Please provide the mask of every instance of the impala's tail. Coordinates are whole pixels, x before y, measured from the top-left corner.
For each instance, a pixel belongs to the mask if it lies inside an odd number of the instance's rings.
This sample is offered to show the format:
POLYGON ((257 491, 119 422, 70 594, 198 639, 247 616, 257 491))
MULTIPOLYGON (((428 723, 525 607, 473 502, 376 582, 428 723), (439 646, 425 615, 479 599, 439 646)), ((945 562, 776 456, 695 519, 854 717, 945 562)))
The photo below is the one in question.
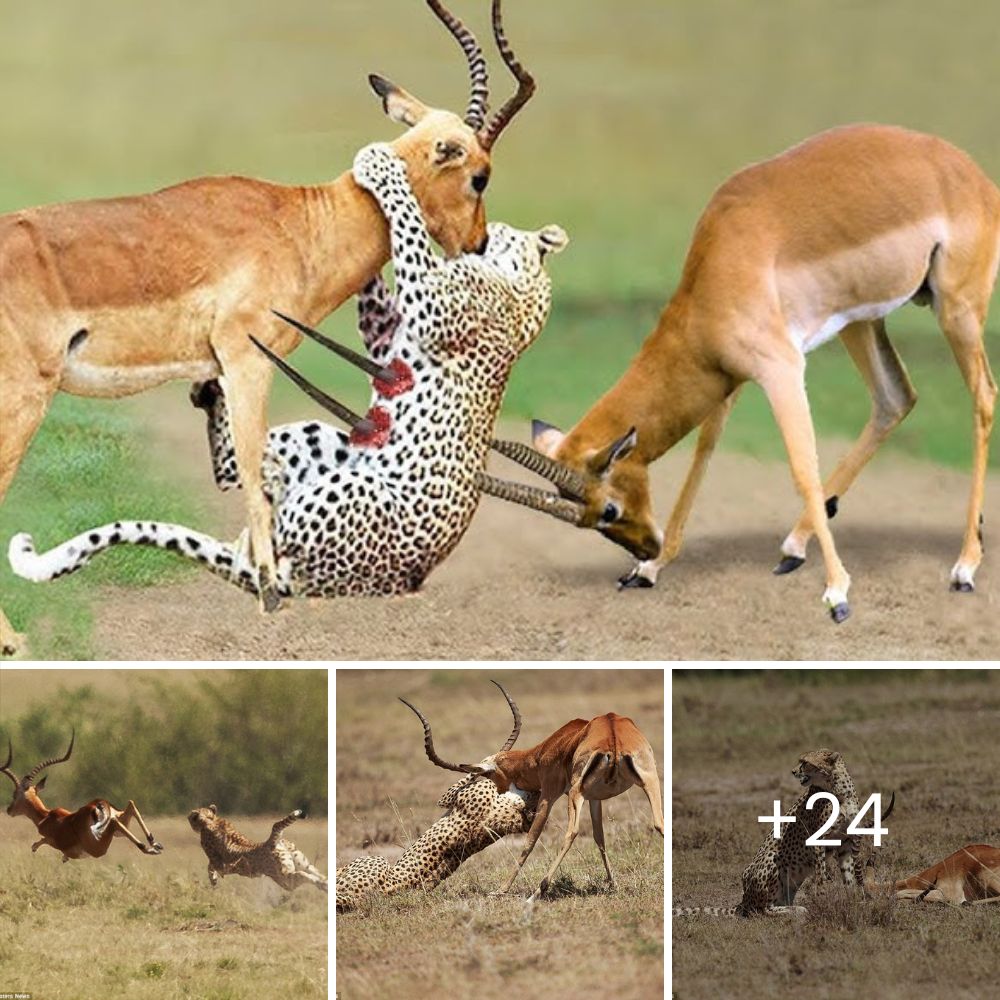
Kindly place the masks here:
POLYGON ((32 536, 26 533, 17 534, 11 540, 8 551, 9 562, 14 573, 33 582, 45 582, 75 572, 88 563, 93 556, 113 546, 122 544, 151 546, 175 552, 183 557, 199 562, 212 572, 253 593, 257 594, 257 573, 247 553, 211 537, 182 526, 164 523, 136 521, 119 521, 85 532, 42 554, 36 552, 32 536))

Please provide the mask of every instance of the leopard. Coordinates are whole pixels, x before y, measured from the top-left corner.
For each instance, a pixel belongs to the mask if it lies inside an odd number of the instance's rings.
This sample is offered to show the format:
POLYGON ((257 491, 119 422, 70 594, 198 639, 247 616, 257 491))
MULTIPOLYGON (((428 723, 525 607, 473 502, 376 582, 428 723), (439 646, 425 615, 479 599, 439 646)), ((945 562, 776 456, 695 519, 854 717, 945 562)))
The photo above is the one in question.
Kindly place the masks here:
MULTIPOLYGON (((812 875, 819 881, 827 880, 827 863, 835 860, 846 886, 857 887, 863 882, 859 836, 847 833, 847 828, 860 811, 854 782, 840 752, 824 748, 802 754, 792 774, 804 789, 789 811, 796 821, 787 825, 778 840, 768 836, 742 874, 743 898, 733 907, 692 907, 674 908, 673 915, 679 917, 701 914, 728 917, 750 917, 760 915, 788 915, 800 917, 807 915, 806 907, 794 904, 795 896, 805 880, 812 875), (829 822, 833 807, 827 799, 817 802, 812 810, 805 807, 812 795, 822 791, 833 793, 840 806, 836 821, 825 832, 822 839, 842 841, 839 847, 813 847, 806 844, 807 839, 829 822)), ((888 818, 895 796, 882 818, 888 818)))
POLYGON ((448 810, 404 852, 393 866, 375 854, 358 858, 336 871, 337 911, 344 912, 357 908, 362 901, 376 894, 392 895, 408 889, 431 890, 454 873, 464 861, 509 834, 527 833, 534 818, 539 796, 539 792, 526 792, 513 785, 502 794, 493 781, 481 775, 470 775, 450 786, 438 801, 437 805, 448 810))
MULTIPOLYGON (((263 465, 264 489, 273 509, 271 528, 279 597, 381 596, 414 593, 463 538, 482 496, 479 483, 492 442, 493 430, 513 364, 541 333, 551 305, 551 282, 545 268, 546 257, 564 249, 569 239, 558 225, 527 232, 496 221, 489 223, 485 252, 445 260, 436 255, 402 161, 386 143, 363 147, 354 161, 354 180, 374 197, 389 224, 394 280, 393 293, 380 278, 362 298, 371 356, 400 377, 388 383, 376 379, 364 430, 347 433, 320 421, 299 422, 272 428, 263 465)), ((15 574, 40 583, 78 571, 98 553, 119 544, 155 546, 196 562, 224 580, 256 595, 260 586, 246 531, 230 544, 184 526, 152 521, 117 521, 85 532, 39 554, 29 533, 19 533, 9 542, 8 557, 15 574)), ((224 380, 206 393, 209 407, 225 391, 224 380)), ((233 486, 234 468, 221 474, 233 486)))
POLYGON ((213 804, 192 810, 187 817, 193 831, 199 833, 202 848, 208 858, 208 877, 212 888, 217 888, 220 877, 232 874, 253 878, 266 876, 288 892, 307 882, 328 893, 328 880, 292 843, 281 836, 284 830, 295 821, 304 817, 304 810, 297 809, 275 823, 267 840, 261 843, 253 842, 237 831, 231 823, 218 815, 217 805, 213 804))

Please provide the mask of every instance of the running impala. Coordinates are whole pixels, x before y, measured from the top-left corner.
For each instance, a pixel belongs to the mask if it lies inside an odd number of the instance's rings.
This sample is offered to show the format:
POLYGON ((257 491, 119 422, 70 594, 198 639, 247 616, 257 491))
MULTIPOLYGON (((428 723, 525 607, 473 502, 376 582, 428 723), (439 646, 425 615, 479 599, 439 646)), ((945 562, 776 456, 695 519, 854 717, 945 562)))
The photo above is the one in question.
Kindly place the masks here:
POLYGON ((597 529, 641 560, 620 582, 623 587, 653 587, 660 569, 676 557, 698 486, 740 386, 750 380, 762 386, 784 440, 794 481, 806 508, 782 544, 778 574, 801 567, 812 535, 820 544, 826 571, 825 603, 836 623, 848 618, 850 578, 837 553, 828 522, 846 491, 883 441, 913 407, 917 395, 886 331, 884 317, 909 301, 932 307, 972 397, 973 470, 962 548, 950 576, 952 590, 971 593, 983 553, 981 523, 988 446, 997 391, 983 343, 984 324, 1000 257, 1000 191, 968 155, 940 138, 895 127, 854 124, 818 134, 774 158, 739 171, 715 192, 695 229, 678 289, 628 370, 567 435, 539 421, 532 428, 535 448, 551 460, 551 475, 575 474, 581 482, 569 493, 580 502, 579 526, 597 529), (805 384, 806 354, 838 334, 872 396, 871 416, 859 438, 823 483, 805 384), (697 426, 700 431, 691 466, 663 535, 652 512, 647 467, 697 426))

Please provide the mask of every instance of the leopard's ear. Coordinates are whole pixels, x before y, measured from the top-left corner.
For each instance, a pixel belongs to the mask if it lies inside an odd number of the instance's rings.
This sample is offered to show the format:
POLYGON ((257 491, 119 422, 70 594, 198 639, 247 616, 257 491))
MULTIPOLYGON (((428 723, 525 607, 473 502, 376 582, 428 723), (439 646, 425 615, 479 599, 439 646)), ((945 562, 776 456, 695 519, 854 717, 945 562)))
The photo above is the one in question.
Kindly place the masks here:
POLYGON ((212 803, 207 807, 214 817, 217 815, 217 808, 216 804, 212 803))

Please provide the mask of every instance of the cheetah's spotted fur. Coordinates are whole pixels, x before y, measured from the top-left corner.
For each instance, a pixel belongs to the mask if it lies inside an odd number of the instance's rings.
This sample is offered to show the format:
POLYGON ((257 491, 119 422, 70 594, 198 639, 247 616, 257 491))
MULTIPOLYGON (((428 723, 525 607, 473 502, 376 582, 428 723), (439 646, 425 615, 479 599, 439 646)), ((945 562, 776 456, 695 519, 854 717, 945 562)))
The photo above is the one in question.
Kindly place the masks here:
POLYGON ((219 877, 231 874, 252 877, 267 876, 288 892, 294 890, 305 881, 310 882, 323 891, 328 892, 328 881, 291 842, 281 837, 281 833, 292 823, 303 816, 302 810, 296 810, 274 824, 269 838, 263 843, 253 842, 238 832, 229 821, 217 815, 217 807, 213 804, 189 812, 188 820, 193 830, 199 833, 202 848, 208 858, 208 874, 212 888, 217 887, 219 877))
MULTIPOLYGON (((355 179, 376 197, 389 223, 395 276, 395 297, 379 282, 369 287, 362 303, 369 350, 377 361, 403 361, 413 373, 414 387, 390 398, 375 391, 376 402, 389 418, 389 438, 381 448, 351 445, 346 434, 320 422, 291 424, 272 430, 264 463, 265 484, 275 512, 272 529, 280 595, 327 596, 392 594, 416 591, 427 576, 458 544, 479 504, 478 474, 484 469, 501 400, 513 363, 538 335, 550 310, 551 284, 542 264, 546 253, 561 250, 567 239, 558 226, 528 233, 491 222, 486 253, 445 260, 436 257, 402 163, 387 144, 363 148, 354 162, 355 179)), ((145 544, 173 550, 249 591, 257 592, 257 576, 244 535, 231 545, 175 524, 119 521, 80 535, 43 554, 36 553, 31 535, 17 534, 8 547, 12 567, 17 574, 36 581, 49 580, 81 568, 94 554, 116 544, 145 544)), ((232 473, 222 472, 222 480, 232 485, 232 473)), ((203 404, 199 387, 194 401, 203 404)))
POLYGON ((506 793, 500 793, 492 781, 474 774, 450 786, 438 802, 447 812, 410 846, 392 867, 384 858, 373 856, 360 857, 336 871, 337 908, 341 911, 354 908, 366 897, 378 892, 390 894, 411 888, 431 889, 454 873, 463 862, 507 834, 528 832, 534 818, 538 792, 524 792, 514 786, 506 793))
POLYGON ((689 907, 674 909, 674 916, 686 916, 702 913, 718 916, 749 916, 758 914, 805 913, 805 907, 792 905, 797 891, 809 875, 825 878, 827 855, 837 857, 845 885, 860 885, 857 856, 859 848, 858 837, 846 835, 846 828, 860 810, 855 787, 841 755, 827 748, 803 754, 793 774, 805 788, 790 810, 796 821, 783 827, 780 841, 768 835, 742 876, 743 898, 736 907, 689 907), (810 811, 805 808, 809 798, 818 791, 832 792, 839 801, 840 809, 837 820, 824 835, 824 839, 841 839, 841 846, 825 848, 807 846, 804 842, 829 820, 832 806, 827 800, 818 801, 810 811))

